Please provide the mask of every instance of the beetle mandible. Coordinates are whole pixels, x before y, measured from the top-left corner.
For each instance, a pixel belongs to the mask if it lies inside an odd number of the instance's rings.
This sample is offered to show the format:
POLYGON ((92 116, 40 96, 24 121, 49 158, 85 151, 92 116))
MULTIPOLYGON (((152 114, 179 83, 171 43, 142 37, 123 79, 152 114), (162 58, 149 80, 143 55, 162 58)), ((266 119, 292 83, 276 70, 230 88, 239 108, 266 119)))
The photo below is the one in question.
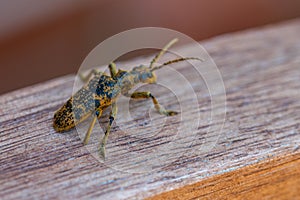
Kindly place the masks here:
POLYGON ((120 94, 135 99, 146 99, 151 98, 155 108, 161 115, 172 116, 178 114, 176 111, 166 110, 150 92, 134 92, 130 94, 129 91, 136 85, 140 83, 156 83, 156 76, 154 71, 170 64, 186 60, 194 59, 204 61, 200 58, 192 57, 180 58, 166 62, 158 66, 154 66, 159 59, 172 45, 179 40, 175 38, 168 43, 152 60, 149 66, 142 65, 135 67, 130 71, 118 70, 113 62, 109 64, 110 76, 94 69, 85 77, 81 75, 80 77, 86 84, 80 89, 58 110, 54 113, 53 126, 57 132, 62 132, 70 130, 93 114, 92 122, 90 124, 84 139, 84 144, 85 146, 88 142, 96 121, 101 115, 104 109, 111 106, 111 110, 109 120, 105 134, 99 146, 99 152, 105 159, 105 148, 112 124, 116 117, 117 109, 116 101, 120 94))

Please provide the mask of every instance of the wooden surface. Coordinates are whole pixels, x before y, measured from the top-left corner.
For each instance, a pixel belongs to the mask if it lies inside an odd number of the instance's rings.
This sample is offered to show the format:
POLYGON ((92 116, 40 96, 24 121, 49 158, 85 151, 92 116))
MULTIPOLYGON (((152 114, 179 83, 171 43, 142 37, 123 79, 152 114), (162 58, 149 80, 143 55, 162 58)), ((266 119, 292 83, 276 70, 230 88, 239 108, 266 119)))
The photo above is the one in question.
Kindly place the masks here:
MULTIPOLYGON (((268 169, 282 171, 281 166, 287 166, 283 173, 299 165, 299 153, 300 135, 299 131, 300 109, 300 81, 300 44, 299 39, 300 19, 279 24, 218 37, 202 43, 218 66, 224 81, 227 97, 227 115, 222 133, 214 131, 222 119, 211 124, 209 119, 211 111, 210 97, 204 81, 199 79, 186 63, 173 66, 188 79, 199 101, 197 105, 192 104, 191 96, 186 88, 180 88, 179 95, 186 96, 180 104, 171 92, 163 87, 152 88, 153 92, 165 107, 176 110, 184 108, 190 115, 182 120, 180 115, 168 119, 156 114, 151 114, 152 122, 146 112, 151 106, 149 101, 129 102, 133 119, 128 121, 122 117, 122 112, 117 115, 119 120, 112 130, 107 147, 107 159, 104 163, 90 153, 103 132, 100 127, 94 132, 91 143, 88 147, 83 146, 80 133, 75 130, 64 134, 57 134, 52 127, 52 115, 72 93, 74 76, 63 77, 0 96, 0 121, 1 125, 0 140, 0 196, 4 199, 61 198, 141 199, 174 189, 201 182, 206 180, 228 194, 246 194, 241 185, 253 177, 237 180, 237 186, 231 193, 226 186, 226 174, 238 172, 248 166, 261 162, 270 162, 265 171, 253 172, 248 175, 260 173, 261 178, 270 175, 268 169), (178 135, 181 123, 188 123, 196 118, 200 120, 196 135, 189 137, 189 132, 178 135), (212 138, 218 137, 216 145, 208 152, 199 152, 199 148, 212 138), (268 160, 274 158, 274 162, 268 160)), ((277 179, 269 178, 270 183, 252 184, 265 189, 252 189, 253 193, 261 190, 266 194, 280 191, 263 187, 277 181, 288 182, 287 187, 298 188, 297 183, 299 170, 294 173, 286 173, 290 176, 279 175, 277 179)), ((160 80, 163 76, 166 84, 177 84, 167 70, 161 70, 158 76, 160 80)), ((207 197, 223 197, 216 192, 214 187, 210 187, 207 191, 207 197)), ((140 62, 150 62, 145 57, 131 61, 128 66, 136 65, 140 62)), ((100 121, 101 127, 105 126, 107 111, 100 121)), ((194 50, 185 46, 186 52, 194 50)), ((203 190, 196 185, 195 190, 203 190)), ((185 195, 179 191, 178 195, 185 195)))
POLYGON ((299 199, 300 179, 300 153, 296 154, 278 157, 256 164, 245 167, 226 173, 214 176, 194 184, 185 186, 175 190, 160 194, 148 199, 162 200, 193 199, 299 199))

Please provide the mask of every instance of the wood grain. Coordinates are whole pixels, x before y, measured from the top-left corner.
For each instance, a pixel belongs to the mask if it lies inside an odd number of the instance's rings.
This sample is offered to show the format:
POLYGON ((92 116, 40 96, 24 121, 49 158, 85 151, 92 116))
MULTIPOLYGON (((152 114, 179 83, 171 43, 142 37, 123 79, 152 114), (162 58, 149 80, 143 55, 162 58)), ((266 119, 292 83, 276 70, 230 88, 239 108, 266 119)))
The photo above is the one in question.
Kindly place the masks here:
POLYGON ((170 199, 174 200, 179 199, 295 199, 299 198, 300 180, 300 153, 291 155, 273 158, 266 161, 248 166, 226 173, 211 177, 191 185, 185 186, 181 188, 157 195, 148 199, 158 200, 163 199, 165 200, 170 199))
MULTIPOLYGON (((107 160, 98 160, 94 151, 107 121, 107 111, 100 121, 100 125, 94 132, 89 146, 83 146, 81 138, 88 123, 83 124, 76 130, 63 134, 56 133, 52 127, 52 118, 54 113, 72 93, 74 78, 73 74, 6 94, 0 97, 0 121, 1 125, 0 136, 0 195, 2 199, 90 198, 113 199, 139 199, 153 196, 157 194, 199 182, 217 175, 237 172, 244 167, 270 159, 279 157, 279 161, 274 163, 274 171, 282 156, 283 163, 289 163, 292 159, 298 166, 300 137, 299 128, 300 112, 300 81, 300 45, 299 41, 300 19, 284 23, 217 37, 201 43, 206 49, 217 65, 223 77, 227 98, 226 105, 227 111, 226 120, 222 132, 217 132, 217 127, 223 122, 222 118, 211 123, 211 99, 205 83, 186 62, 173 67, 188 80, 194 92, 190 94, 188 89, 170 75, 166 68, 159 71, 158 77, 167 86, 177 86, 178 95, 184 97, 180 102, 166 86, 144 86, 140 89, 150 89, 167 108, 190 113, 185 117, 179 116, 168 118, 150 112, 150 117, 147 111, 152 108, 149 101, 129 102, 132 119, 128 120, 123 114, 121 109, 109 139, 107 150, 107 160), (180 125, 189 125, 195 119, 199 121, 194 134, 180 125), (208 153, 200 149, 213 139, 218 138, 214 147, 208 153), (194 95, 197 101, 193 104, 194 95)), ((131 60, 126 66, 149 62, 149 57, 131 60)), ((187 54, 193 53, 194 48, 187 46, 182 48, 187 54)), ((226 190, 226 185, 219 184, 220 189, 226 190)), ((244 194, 238 189, 231 192, 244 194)), ((227 178, 220 178, 219 182, 225 182, 227 178)), ((289 169, 293 169, 293 165, 287 165, 289 169)), ((209 189, 213 194, 215 187, 209 189)), ((267 171, 261 175, 269 175, 267 171)), ((267 194, 273 190, 266 190, 267 194)), ((218 93, 213 94, 218 98, 218 93)))

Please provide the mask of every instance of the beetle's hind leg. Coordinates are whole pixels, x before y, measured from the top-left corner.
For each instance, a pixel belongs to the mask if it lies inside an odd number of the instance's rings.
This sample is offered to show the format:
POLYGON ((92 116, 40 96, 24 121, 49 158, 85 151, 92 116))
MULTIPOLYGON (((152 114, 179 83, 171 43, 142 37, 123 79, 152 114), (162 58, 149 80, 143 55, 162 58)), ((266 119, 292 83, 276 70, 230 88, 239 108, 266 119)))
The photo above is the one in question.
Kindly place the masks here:
POLYGON ((106 149, 106 145, 107 141, 110 131, 112 124, 116 117, 117 111, 117 107, 115 102, 113 103, 112 104, 112 109, 110 115, 108 124, 107 128, 105 132, 105 134, 100 144, 99 151, 99 152, 103 157, 105 160, 106 149))
POLYGON ((85 136, 84 142, 83 142, 85 146, 87 144, 90 138, 90 136, 94 127, 96 121, 102 114, 102 110, 98 110, 100 111, 96 111, 96 113, 94 117, 93 118, 92 122, 91 122, 87 132, 85 136))
POLYGON ((135 92, 131 94, 131 98, 137 99, 141 99, 141 98, 145 99, 152 98, 153 103, 156 110, 161 114, 168 116, 172 116, 178 114, 178 112, 170 110, 166 110, 162 105, 160 105, 156 98, 150 93, 152 92, 135 92))

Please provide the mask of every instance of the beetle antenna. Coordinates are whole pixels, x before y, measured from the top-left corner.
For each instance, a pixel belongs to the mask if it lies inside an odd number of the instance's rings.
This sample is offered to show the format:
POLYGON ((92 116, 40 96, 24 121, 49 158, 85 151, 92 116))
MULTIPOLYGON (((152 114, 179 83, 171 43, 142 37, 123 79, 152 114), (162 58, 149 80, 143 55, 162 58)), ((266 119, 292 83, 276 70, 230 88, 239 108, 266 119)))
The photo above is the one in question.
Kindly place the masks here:
POLYGON ((155 64, 162 55, 174 44, 179 40, 176 38, 175 38, 169 42, 160 52, 156 55, 150 63, 150 64, 149 68, 152 69, 154 64, 155 64))
POLYGON ((179 62, 187 60, 198 60, 202 62, 205 60, 199 58, 193 57, 187 57, 185 58, 180 58, 166 62, 156 67, 152 67, 150 71, 154 71, 159 69, 167 65, 168 65, 179 62))

